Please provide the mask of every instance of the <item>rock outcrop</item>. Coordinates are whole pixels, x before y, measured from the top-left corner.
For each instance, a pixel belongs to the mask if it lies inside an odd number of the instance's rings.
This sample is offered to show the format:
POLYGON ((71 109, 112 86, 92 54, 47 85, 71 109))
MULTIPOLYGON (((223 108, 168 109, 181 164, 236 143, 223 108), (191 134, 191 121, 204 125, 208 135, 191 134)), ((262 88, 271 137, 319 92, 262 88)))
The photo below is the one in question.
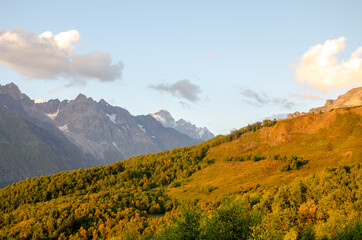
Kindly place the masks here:
POLYGON ((202 141, 205 141, 214 137, 214 134, 209 131, 206 127, 197 127, 193 124, 183 119, 176 121, 175 120, 167 110, 162 109, 157 112, 150 115, 158 121, 165 127, 172 128, 182 133, 187 135, 192 138, 202 141))
POLYGON ((354 88, 350 90, 346 93, 342 95, 341 95, 336 99, 334 100, 330 99, 326 100, 326 102, 324 106, 310 109, 308 113, 302 112, 303 113, 297 112, 288 114, 287 118, 289 119, 308 114, 318 113, 322 112, 326 112, 337 108, 350 107, 362 105, 362 87, 357 87, 359 88, 354 88))

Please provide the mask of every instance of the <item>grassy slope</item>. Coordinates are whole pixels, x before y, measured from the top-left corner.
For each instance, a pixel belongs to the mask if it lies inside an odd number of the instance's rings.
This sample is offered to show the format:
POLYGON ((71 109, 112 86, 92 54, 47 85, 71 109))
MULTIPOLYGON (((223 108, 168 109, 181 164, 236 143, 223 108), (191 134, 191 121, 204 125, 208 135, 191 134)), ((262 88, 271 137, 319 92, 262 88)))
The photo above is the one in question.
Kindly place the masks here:
POLYGON ((236 140, 222 144, 209 150, 207 158, 216 160, 215 163, 197 172, 184 182, 183 186, 169 189, 169 194, 177 199, 198 198, 206 200, 218 199, 225 194, 250 189, 257 184, 273 186, 286 184, 296 177, 303 177, 320 172, 327 167, 334 167, 356 163, 361 163, 362 157, 362 143, 361 139, 362 133, 361 123, 362 107, 356 107, 351 109, 337 109, 326 113, 302 116, 295 119, 281 121, 272 127, 265 127, 255 132, 248 133, 236 140), (285 156, 295 155, 309 161, 302 169, 286 172, 281 172, 281 161, 267 159, 256 162, 251 161, 237 162, 224 162, 223 159, 227 156, 236 156, 256 153, 266 157, 278 154, 285 156))

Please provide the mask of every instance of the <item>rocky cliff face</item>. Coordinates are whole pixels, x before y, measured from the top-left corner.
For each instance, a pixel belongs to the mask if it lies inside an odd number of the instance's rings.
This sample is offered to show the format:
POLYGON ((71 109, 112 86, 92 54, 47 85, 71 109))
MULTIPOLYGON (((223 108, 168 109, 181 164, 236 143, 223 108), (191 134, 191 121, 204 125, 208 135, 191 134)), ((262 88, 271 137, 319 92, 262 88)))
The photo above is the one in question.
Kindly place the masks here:
POLYGON ((52 100, 48 102, 37 104, 54 122, 67 138, 80 148, 88 157, 94 165, 105 164, 121 160, 133 156, 149 153, 153 153, 161 150, 144 132, 137 124, 133 116, 127 111, 119 107, 114 107, 102 100, 98 102, 81 94, 76 99, 69 101, 52 100))
POLYGON ((187 135, 192 138, 195 139, 202 141, 205 141, 214 137, 214 133, 213 135, 206 127, 200 128, 202 127, 197 127, 193 124, 182 119, 175 121, 175 120, 167 110, 162 109, 157 112, 150 115, 158 121, 165 127, 173 128, 174 129, 182 133, 187 135))
POLYGON ((153 153, 179 147, 192 145, 199 142, 199 141, 178 132, 173 129, 164 127, 151 117, 143 116, 134 117, 126 110, 120 107, 116 107, 109 104, 102 99, 98 102, 81 94, 75 100, 67 101, 51 100, 47 102, 37 104, 38 108, 45 112, 49 118, 53 120, 56 125, 68 139, 81 149, 91 161, 93 165, 106 164, 142 154, 153 153))
POLYGON ((136 117, 136 121, 138 125, 147 135, 151 137, 152 141, 161 148, 165 150, 170 150, 177 147, 187 146, 195 144, 200 143, 200 141, 192 138, 187 135, 180 132, 172 128, 166 128, 159 122, 149 115, 142 115, 136 117))
POLYGON ((335 108, 349 107, 362 105, 362 87, 358 87, 360 88, 355 88, 350 90, 346 93, 342 95, 341 95, 335 100, 331 100, 333 99, 326 100, 326 102, 324 106, 310 109, 309 113, 316 113, 320 111, 325 112, 335 108))
POLYGON ((86 161, 82 151, 69 141, 48 117, 43 113, 36 109, 35 103, 24 94, 22 94, 15 84, 10 84, 3 86, 0 85, 0 188, 18 181, 23 180, 29 177, 52 174, 61 171, 90 167, 91 165, 86 161))
POLYGON ((342 95, 341 95, 336 99, 334 100, 330 99, 326 100, 326 102, 324 106, 310 109, 308 113, 302 112, 303 113, 297 112, 288 114, 287 118, 289 119, 308 114, 323 112, 326 112, 332 109, 340 108, 345 107, 350 107, 362 105, 362 87, 357 87, 359 88, 354 88, 350 90, 346 93, 342 95))
POLYGON ((28 119, 37 126, 45 129, 51 133, 61 138, 66 139, 59 129, 56 126, 52 120, 48 118, 46 114, 40 109, 38 109, 37 105, 27 95, 23 93, 19 90, 18 86, 13 83, 2 86, 0 84, 0 93, 3 97, 3 101, 5 101, 4 98, 8 97, 8 104, 17 104, 18 107, 12 106, 11 110, 21 114, 28 119), (20 105, 21 109, 19 107, 20 105))

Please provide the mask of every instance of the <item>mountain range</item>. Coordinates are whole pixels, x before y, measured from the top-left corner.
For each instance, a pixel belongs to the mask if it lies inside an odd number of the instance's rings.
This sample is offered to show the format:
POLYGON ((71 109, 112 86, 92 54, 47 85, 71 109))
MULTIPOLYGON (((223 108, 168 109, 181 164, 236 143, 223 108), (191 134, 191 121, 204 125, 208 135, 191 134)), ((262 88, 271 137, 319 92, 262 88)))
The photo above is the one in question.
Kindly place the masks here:
POLYGON ((198 141, 173 130, 165 128, 153 118, 134 117, 126 110, 122 108, 112 106, 102 99, 98 103, 92 99, 80 94, 74 100, 68 101, 51 100, 44 103, 36 104, 38 109, 41 109, 50 118, 69 140, 81 149, 94 165, 105 164, 138 155, 149 153, 153 153, 178 147, 191 145, 199 142, 198 141))
MULTIPOLYGON (((11 83, 0 87, 0 99, 2 128, 7 128, 1 133, 2 139, 1 145, 3 150, 0 156, 3 174, 0 180, 1 187, 26 178, 42 175, 46 175, 61 171, 107 164, 134 156, 150 153, 154 153, 180 147, 193 145, 200 142, 205 138, 195 138, 169 127, 165 127, 158 121, 149 115, 133 116, 126 110, 120 107, 112 106, 102 99, 98 102, 80 93, 74 100, 62 100, 55 99, 40 103, 36 103, 25 94, 21 92, 15 84, 11 83), (35 142, 40 142, 49 149, 43 151, 35 142), (24 144, 27 146, 26 150, 18 151, 17 147, 24 144), (33 142, 28 141, 26 145, 21 139, 31 137, 33 142), (8 134, 14 136, 13 140, 9 141, 8 134), (24 128, 30 131, 19 131, 24 128), (24 167, 28 170, 20 170, 24 167)), ((196 128, 191 123, 186 123, 196 128)))

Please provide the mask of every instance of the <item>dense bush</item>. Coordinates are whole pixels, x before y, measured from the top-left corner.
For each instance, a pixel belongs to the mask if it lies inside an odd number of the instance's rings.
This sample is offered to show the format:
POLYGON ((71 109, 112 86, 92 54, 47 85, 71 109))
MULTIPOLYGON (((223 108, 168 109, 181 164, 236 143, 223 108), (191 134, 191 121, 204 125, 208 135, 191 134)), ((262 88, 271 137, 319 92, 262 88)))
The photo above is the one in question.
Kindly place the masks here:
POLYGON ((284 158, 283 157, 284 162, 281 168, 281 171, 285 171, 296 170, 298 169, 302 166, 307 163, 307 161, 303 161, 305 160, 301 157, 293 156, 289 156, 284 158))

